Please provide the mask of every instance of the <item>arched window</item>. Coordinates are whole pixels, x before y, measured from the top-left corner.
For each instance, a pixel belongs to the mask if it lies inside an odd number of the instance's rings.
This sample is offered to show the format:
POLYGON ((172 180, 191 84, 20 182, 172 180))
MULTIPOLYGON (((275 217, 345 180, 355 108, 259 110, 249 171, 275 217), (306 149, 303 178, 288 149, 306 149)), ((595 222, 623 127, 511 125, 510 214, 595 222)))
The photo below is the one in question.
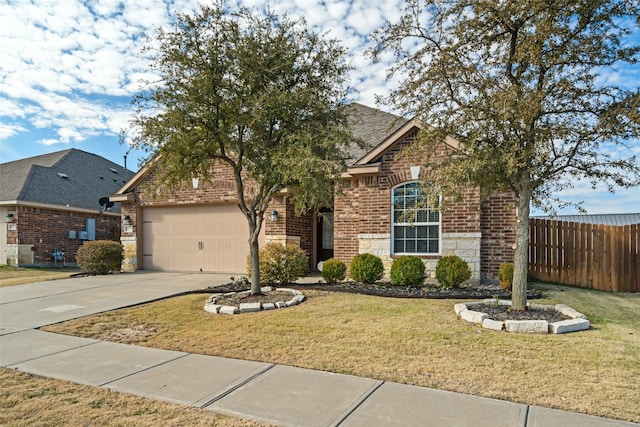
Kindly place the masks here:
POLYGON ((429 200, 423 194, 422 188, 418 182, 407 182, 392 189, 392 254, 431 255, 440 255, 441 244, 440 240, 441 234, 441 218, 438 203, 434 206, 429 206, 429 200))

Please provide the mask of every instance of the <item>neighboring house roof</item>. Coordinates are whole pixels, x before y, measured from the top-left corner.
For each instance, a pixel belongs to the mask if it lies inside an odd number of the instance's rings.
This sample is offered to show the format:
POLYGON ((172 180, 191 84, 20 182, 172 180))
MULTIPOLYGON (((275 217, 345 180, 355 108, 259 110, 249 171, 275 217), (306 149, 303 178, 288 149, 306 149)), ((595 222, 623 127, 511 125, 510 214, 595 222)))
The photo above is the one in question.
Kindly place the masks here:
POLYGON ((534 219, 542 219, 569 222, 573 222, 593 224, 611 225, 618 226, 640 224, 640 213, 625 213, 623 214, 601 214, 579 215, 567 215, 545 216, 533 216, 534 219))
MULTIPOLYGON (((61 151, 6 163, 0 164, 0 204, 30 203, 95 210, 100 211, 99 198, 110 196, 132 177, 134 173, 100 156, 75 149, 61 151)), ((119 212, 119 206, 113 206, 111 212, 119 212)))

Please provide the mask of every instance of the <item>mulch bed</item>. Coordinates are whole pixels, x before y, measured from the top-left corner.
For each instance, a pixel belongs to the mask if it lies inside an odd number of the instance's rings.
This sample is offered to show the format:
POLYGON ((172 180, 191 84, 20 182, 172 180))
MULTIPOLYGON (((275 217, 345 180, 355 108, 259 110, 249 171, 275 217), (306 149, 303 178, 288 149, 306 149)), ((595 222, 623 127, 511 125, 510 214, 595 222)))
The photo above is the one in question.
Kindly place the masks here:
MULTIPOLYGON (((507 300, 511 300, 511 293, 503 290, 497 285, 488 284, 480 285, 464 285, 458 288, 448 289, 433 285, 416 288, 394 286, 388 283, 380 283, 371 285, 355 282, 345 282, 336 284, 317 283, 313 284, 290 284, 285 287, 298 289, 304 293, 305 290, 317 290, 360 294, 376 296, 401 298, 444 299, 481 299, 497 298, 507 300)), ((563 315, 554 310, 536 309, 531 308, 525 311, 510 311, 510 306, 493 304, 474 305, 473 310, 488 314, 491 319, 500 321, 509 320, 546 320, 550 323, 570 319, 563 315)), ((235 306, 241 302, 273 302, 287 300, 283 296, 290 296, 288 292, 283 295, 277 289, 264 295, 244 296, 228 296, 224 302, 235 306)), ((221 293, 242 292, 249 289, 247 283, 229 283, 192 291, 191 293, 221 293)), ((539 290, 527 290, 527 299, 537 299, 543 297, 539 290)))
MULTIPOLYGON (((421 288, 417 288, 394 286, 388 283, 380 283, 371 285, 355 282, 342 282, 344 283, 330 284, 319 283, 313 284, 292 284, 285 286, 303 291, 307 289, 361 294, 377 296, 401 298, 448 299, 485 299, 490 298, 511 299, 511 293, 503 290, 497 285, 486 284, 482 285, 464 285, 458 288, 447 289, 437 286, 425 286, 421 288)), ((229 283, 221 285, 210 287, 194 291, 200 293, 218 293, 241 292, 249 289, 245 283, 229 283)), ((527 299, 536 299, 542 297, 540 291, 527 290, 527 299)))
POLYGON ((552 323, 570 319, 571 318, 560 313, 553 309, 538 309, 530 308, 525 311, 516 311, 510 310, 510 306, 493 304, 483 304, 479 305, 474 305, 471 309, 474 311, 480 312, 488 314, 490 319, 499 321, 512 320, 545 320, 552 323))

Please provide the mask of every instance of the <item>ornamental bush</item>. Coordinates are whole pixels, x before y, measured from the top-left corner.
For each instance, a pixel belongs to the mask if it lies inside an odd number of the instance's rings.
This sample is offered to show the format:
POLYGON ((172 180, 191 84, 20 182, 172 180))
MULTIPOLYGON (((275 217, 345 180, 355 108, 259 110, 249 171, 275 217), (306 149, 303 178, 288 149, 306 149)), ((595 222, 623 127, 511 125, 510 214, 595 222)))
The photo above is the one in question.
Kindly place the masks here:
POLYGON ((391 267, 390 274, 391 283, 399 286, 420 287, 424 281, 425 273, 425 265, 420 258, 413 256, 402 256, 395 259, 394 260, 391 267))
POLYGON ((333 258, 332 258, 323 262, 322 272, 322 276, 326 283, 334 283, 339 282, 344 280, 346 276, 346 265, 343 261, 333 258))
POLYGON ((498 273, 498 280, 499 278, 501 288, 507 291, 512 291, 512 286, 514 271, 514 263, 504 263, 500 265, 498 273))
MULTIPOLYGON (((261 249, 259 255, 260 259, 259 266, 261 282, 267 284, 275 286, 290 283, 307 274, 308 270, 308 257, 304 251, 297 246, 292 244, 270 243, 261 249)), ((248 274, 251 278, 250 258, 248 258, 248 274)))
POLYGON ((350 265, 350 276, 354 281, 370 284, 374 283, 382 278, 384 271, 384 267, 381 259, 375 255, 364 253, 366 254, 359 254, 355 256, 350 265))
POLYGON ((86 241, 78 250, 76 256, 76 260, 78 267, 88 273, 93 274, 102 275, 107 274, 113 271, 120 271, 123 258, 123 248, 121 244, 115 241, 98 240, 94 241, 86 241))
POLYGON ((438 262, 436 268, 436 278, 441 285, 447 288, 458 287, 463 282, 471 278, 471 272, 466 261, 455 255, 452 255, 441 258, 438 262))

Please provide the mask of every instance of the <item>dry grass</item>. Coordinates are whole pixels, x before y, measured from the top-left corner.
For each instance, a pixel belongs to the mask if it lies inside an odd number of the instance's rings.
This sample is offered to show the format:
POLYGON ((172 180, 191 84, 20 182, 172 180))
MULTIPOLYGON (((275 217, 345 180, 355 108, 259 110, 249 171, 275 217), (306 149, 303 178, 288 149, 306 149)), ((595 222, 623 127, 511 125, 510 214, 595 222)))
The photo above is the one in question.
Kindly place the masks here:
POLYGON ((59 279, 68 278, 74 273, 78 272, 78 270, 66 268, 18 268, 4 265, 0 267, 0 287, 12 286, 42 281, 46 281, 59 279))
POLYGON ((203 306, 208 295, 190 295, 76 320, 46 328, 50 331, 99 338, 133 326, 155 332, 148 334, 125 334, 124 342, 174 350, 283 364, 430 387, 636 422, 640 420, 640 294, 610 294, 546 285, 544 303, 565 303, 586 314, 593 323, 592 329, 585 332, 561 335, 526 335, 484 330, 455 318, 452 300, 427 300, 397 299, 307 290, 308 301, 293 308, 234 316, 214 315, 204 312, 203 306))
POLYGON ((117 392, 80 385, 58 380, 47 379, 13 371, 0 367, 0 426, 53 426, 57 425, 110 426, 210 426, 233 427, 257 427, 265 424, 222 416, 208 411, 132 396, 117 392))

